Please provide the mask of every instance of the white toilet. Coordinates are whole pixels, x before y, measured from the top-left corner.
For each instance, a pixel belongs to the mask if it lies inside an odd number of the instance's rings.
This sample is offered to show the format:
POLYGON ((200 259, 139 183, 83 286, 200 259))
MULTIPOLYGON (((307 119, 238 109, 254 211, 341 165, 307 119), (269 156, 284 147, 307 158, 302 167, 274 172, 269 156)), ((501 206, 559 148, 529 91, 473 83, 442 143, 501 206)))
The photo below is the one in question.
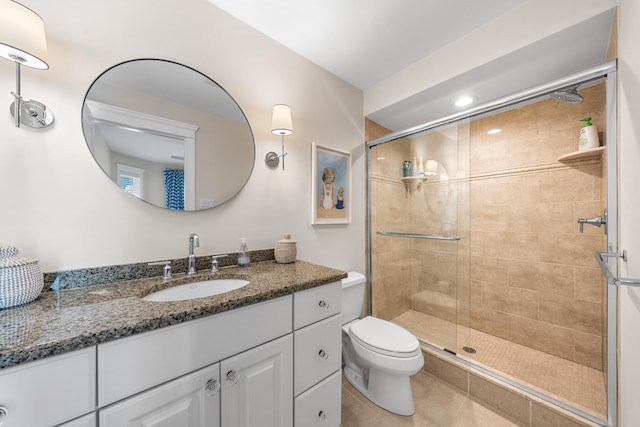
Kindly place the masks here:
POLYGON ((424 358, 417 339, 405 329, 388 321, 369 316, 360 319, 364 297, 365 285, 365 278, 361 273, 349 272, 348 277, 342 280, 342 352, 345 378, 366 397, 374 403, 391 412, 401 415, 409 416, 414 414, 415 408, 410 382, 410 376, 420 371, 424 363, 424 358))

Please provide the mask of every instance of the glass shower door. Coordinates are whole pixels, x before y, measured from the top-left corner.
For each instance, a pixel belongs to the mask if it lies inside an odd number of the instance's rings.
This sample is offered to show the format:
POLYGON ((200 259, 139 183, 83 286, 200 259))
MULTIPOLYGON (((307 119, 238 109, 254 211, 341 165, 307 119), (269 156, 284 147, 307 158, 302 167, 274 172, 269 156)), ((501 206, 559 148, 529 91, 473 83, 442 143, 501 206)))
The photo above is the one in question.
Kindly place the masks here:
POLYGON ((468 121, 462 121, 371 147, 371 220, 372 312, 374 316, 389 320, 406 328, 420 339, 444 350, 456 353, 468 346, 469 293, 468 196, 469 130, 468 121), (408 173, 404 168, 409 161, 408 173))

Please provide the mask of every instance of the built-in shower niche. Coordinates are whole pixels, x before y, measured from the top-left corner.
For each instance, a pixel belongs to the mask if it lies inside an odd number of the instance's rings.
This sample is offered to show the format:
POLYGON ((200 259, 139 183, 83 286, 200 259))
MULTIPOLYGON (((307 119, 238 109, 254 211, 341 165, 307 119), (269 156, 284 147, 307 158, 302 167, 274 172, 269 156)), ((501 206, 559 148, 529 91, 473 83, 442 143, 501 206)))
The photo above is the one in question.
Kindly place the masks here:
POLYGON ((579 91, 585 100, 579 104, 565 104, 547 97, 371 147, 372 314, 398 322, 424 341, 451 352, 599 418, 606 418, 606 397, 604 376, 606 332, 606 286, 592 252, 606 249, 606 238, 600 228, 586 226, 580 234, 576 218, 601 216, 606 204, 606 171, 602 156, 584 156, 565 162, 557 161, 568 153, 577 152, 581 118, 589 116, 600 131, 601 144, 606 144, 605 83, 584 85, 579 91), (410 192, 402 182, 402 161, 415 157, 438 160, 446 174, 446 180, 427 179, 410 192), (460 240, 449 241, 376 235, 381 230, 420 235, 460 236, 460 240), (476 353, 465 353, 464 347, 476 349, 476 353))

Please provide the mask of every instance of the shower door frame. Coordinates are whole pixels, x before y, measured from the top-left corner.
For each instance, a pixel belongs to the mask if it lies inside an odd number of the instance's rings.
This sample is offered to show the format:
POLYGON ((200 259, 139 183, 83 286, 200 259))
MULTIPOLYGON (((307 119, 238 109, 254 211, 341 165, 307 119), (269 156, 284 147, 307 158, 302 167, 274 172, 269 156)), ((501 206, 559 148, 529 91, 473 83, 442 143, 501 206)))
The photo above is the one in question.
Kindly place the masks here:
MULTIPOLYGON (((554 91, 599 78, 605 78, 606 96, 606 162, 608 223, 607 252, 618 252, 618 196, 617 179, 618 175, 617 90, 617 60, 612 60, 602 64, 557 80, 538 85, 442 118, 400 131, 394 132, 366 142, 367 170, 367 268, 368 315, 372 315, 372 232, 372 160, 371 149, 375 146, 442 126, 455 123, 461 120, 507 107, 548 94, 554 91)), ((618 287, 607 284, 607 317, 606 370, 607 420, 602 420, 555 399, 461 358, 455 360, 480 370, 496 379, 507 383, 576 414, 590 421, 606 427, 617 426, 618 386, 617 334, 618 287)), ((619 261, 611 256, 607 261, 613 273, 617 274, 619 261)), ((457 357, 420 340, 420 343, 449 357, 457 357)))

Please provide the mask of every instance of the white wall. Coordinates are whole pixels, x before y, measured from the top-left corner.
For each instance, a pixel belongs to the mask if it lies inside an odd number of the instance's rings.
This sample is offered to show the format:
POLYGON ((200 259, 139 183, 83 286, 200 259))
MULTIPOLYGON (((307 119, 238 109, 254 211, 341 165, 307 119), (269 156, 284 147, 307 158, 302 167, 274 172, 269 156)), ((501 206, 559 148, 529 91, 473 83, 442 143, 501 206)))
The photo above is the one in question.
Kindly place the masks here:
MULTIPOLYGON (((621 263, 621 277, 640 278, 640 96, 640 57, 637 52, 640 41, 640 5, 637 0, 621 0, 620 5, 619 54, 619 141, 619 167, 620 232, 619 247, 628 251, 629 263, 621 263)), ((638 356, 640 352, 640 289, 621 286, 619 290, 620 352, 620 389, 621 425, 625 427, 637 426, 640 419, 640 406, 638 402, 640 394, 640 365, 638 356)))
POLYGON ((46 103, 56 115, 54 127, 45 131, 14 127, 8 109, 14 88, 15 64, 0 60, 0 244, 18 246, 22 255, 40 259, 43 270, 48 271, 186 257, 189 233, 199 233, 201 246, 195 253, 205 254, 237 251, 240 236, 248 239, 250 249, 270 248, 288 232, 298 241, 299 259, 343 269, 363 270, 364 244, 363 100, 361 92, 211 5, 207 0, 164 1, 131 0, 23 0, 24 4, 43 16, 47 34, 50 70, 44 71, 22 68, 22 96, 46 103), (98 74, 116 63, 135 58, 160 58, 180 62, 203 72, 224 87, 244 110, 253 129, 257 150, 253 175, 240 195, 220 207, 201 212, 170 212, 139 202, 116 187, 95 163, 85 143, 81 126, 81 109, 85 93, 98 74), (310 226, 310 159, 312 142, 353 152, 353 222, 347 226, 310 226), (267 169, 263 160, 267 151, 280 151, 280 138, 270 133, 272 104, 288 103, 292 108, 295 133, 286 139, 288 154, 285 171, 267 169))

